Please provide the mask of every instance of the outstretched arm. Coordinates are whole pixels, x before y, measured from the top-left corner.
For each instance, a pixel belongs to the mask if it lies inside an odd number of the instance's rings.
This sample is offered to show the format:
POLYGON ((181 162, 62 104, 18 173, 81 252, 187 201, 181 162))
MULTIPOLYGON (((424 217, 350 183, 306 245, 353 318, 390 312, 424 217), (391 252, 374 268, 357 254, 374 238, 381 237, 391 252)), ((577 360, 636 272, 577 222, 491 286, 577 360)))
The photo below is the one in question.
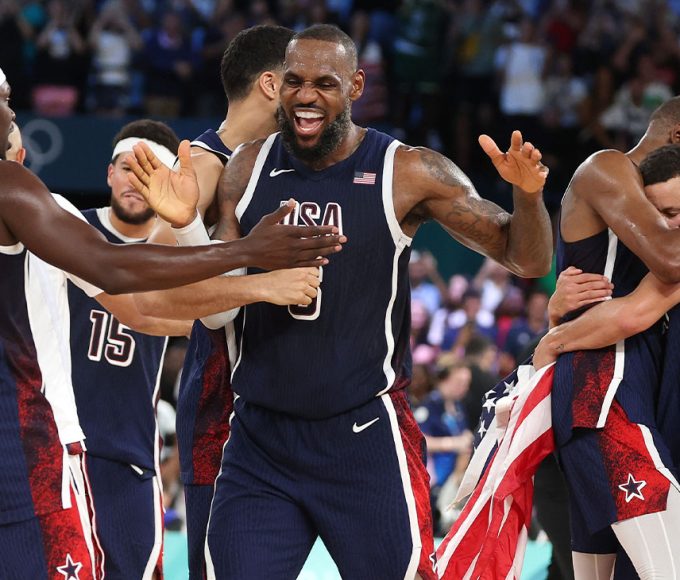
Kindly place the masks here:
MULTIPOLYGON (((0 181, 4 185, 0 194, 0 244, 11 245, 20 242, 39 257, 94 284, 110 294, 165 288, 186 284, 217 275, 222 272, 253 264, 266 268, 262 263, 266 246, 282 233, 289 238, 295 234, 289 230, 285 231, 275 224, 283 218, 277 213, 270 215, 254 240, 243 239, 229 243, 197 248, 175 248, 146 245, 110 245, 99 232, 58 206, 42 182, 19 164, 4 162, 0 165, 0 181)), ((324 250, 316 247, 299 252, 300 244, 294 243, 295 250, 286 257, 294 262, 301 256, 303 265, 316 265, 324 250)), ((336 246, 339 237, 333 235, 318 241, 325 243, 334 238, 336 246)), ((322 228, 313 235, 330 233, 329 228, 322 228)), ((283 216, 291 209, 283 207, 283 216)), ((273 252, 279 251, 280 247, 272 247, 273 252)))
POLYGON ((395 186, 400 198, 394 201, 397 213, 401 207, 403 222, 420 222, 434 218, 456 239, 473 249, 492 258, 517 275, 525 277, 539 277, 549 272, 552 255, 552 231, 548 214, 542 200, 542 189, 548 170, 540 163, 541 153, 529 143, 522 143, 521 134, 516 130, 513 134, 511 149, 503 154, 491 139, 485 136, 480 137, 480 142, 503 178, 513 184, 514 213, 509 214, 493 203, 480 197, 470 180, 452 161, 433 151, 422 148, 403 148, 398 151, 395 166, 395 186))
POLYGON ((603 302, 595 306, 574 320, 555 327, 541 340, 534 354, 534 365, 539 368, 556 360, 557 356, 565 352, 603 348, 647 329, 660 319, 667 311, 680 302, 680 284, 671 285, 660 282, 654 275, 648 274, 633 292, 626 296, 603 302))

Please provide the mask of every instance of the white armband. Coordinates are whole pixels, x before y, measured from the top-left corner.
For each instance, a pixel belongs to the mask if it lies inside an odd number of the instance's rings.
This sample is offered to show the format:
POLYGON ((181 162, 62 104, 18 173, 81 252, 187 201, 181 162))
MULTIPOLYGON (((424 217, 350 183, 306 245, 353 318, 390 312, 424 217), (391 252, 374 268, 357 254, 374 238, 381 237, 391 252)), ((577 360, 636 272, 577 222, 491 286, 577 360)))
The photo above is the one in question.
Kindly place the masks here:
POLYGON ((211 241, 200 214, 197 212, 195 219, 189 224, 181 228, 171 228, 179 245, 182 246, 194 246, 209 245, 211 241))
MULTIPOLYGON (((214 330, 224 327, 228 323, 234 320, 240 310, 240 306, 236 308, 223 312, 210 315, 200 319, 203 324, 208 328, 214 330)), ((241 267, 222 274, 220 276, 243 276, 247 274, 247 268, 241 267)), ((222 243, 220 240, 211 240, 211 243, 222 243)))

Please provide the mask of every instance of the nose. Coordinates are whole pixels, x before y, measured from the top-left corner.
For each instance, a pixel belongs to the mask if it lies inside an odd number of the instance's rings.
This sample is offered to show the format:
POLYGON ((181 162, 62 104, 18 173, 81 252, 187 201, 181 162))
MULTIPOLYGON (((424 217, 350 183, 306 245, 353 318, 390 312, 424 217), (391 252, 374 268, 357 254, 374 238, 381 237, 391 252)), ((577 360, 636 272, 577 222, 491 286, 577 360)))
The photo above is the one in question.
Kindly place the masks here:
POLYGON ((317 92, 315 88, 313 83, 309 81, 306 81, 301 84, 297 96, 301 104, 309 104, 315 101, 317 97, 317 92))

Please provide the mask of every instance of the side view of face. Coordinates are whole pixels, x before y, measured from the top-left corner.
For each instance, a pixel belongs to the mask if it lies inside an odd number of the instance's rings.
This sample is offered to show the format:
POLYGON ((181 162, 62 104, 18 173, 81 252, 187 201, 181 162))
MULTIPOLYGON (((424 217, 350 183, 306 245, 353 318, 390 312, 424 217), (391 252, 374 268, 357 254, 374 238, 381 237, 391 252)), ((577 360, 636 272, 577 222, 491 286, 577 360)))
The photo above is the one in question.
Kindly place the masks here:
POLYGON ((6 153, 9 147, 8 141, 12 123, 14 122, 15 114, 9 105, 11 89, 9 84, 5 81, 0 87, 0 159, 6 159, 6 153))
POLYGON ((649 200, 661 213, 666 219, 670 228, 680 228, 680 175, 663 182, 645 186, 644 190, 649 200))
POLYGON ((125 154, 119 154, 113 163, 108 165, 107 183, 111 189, 111 208, 115 215, 123 222, 133 225, 144 224, 155 216, 155 213, 143 197, 130 184, 127 177, 131 169, 125 161, 125 154))
POLYGON ((354 71, 352 59, 341 44, 313 39, 299 39, 291 42, 287 50, 283 82, 280 93, 279 124, 286 142, 297 156, 304 160, 314 161, 322 158, 335 150, 351 128, 351 102, 359 98, 363 90, 364 80, 363 71, 354 71))

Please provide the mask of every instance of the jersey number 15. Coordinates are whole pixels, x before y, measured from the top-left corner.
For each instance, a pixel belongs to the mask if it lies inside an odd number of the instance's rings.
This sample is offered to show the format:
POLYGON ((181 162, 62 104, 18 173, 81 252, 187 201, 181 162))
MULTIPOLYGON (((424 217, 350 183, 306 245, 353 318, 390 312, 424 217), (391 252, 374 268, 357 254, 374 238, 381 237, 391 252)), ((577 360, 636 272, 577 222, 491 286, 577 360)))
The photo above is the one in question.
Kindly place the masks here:
POLYGON ((133 359, 136 345, 134 337, 128 332, 129 328, 119 322, 114 316, 107 312, 93 309, 90 314, 90 320, 92 324, 92 328, 88 352, 88 358, 93 361, 100 362, 103 356, 111 365, 125 367, 130 365, 133 359))

